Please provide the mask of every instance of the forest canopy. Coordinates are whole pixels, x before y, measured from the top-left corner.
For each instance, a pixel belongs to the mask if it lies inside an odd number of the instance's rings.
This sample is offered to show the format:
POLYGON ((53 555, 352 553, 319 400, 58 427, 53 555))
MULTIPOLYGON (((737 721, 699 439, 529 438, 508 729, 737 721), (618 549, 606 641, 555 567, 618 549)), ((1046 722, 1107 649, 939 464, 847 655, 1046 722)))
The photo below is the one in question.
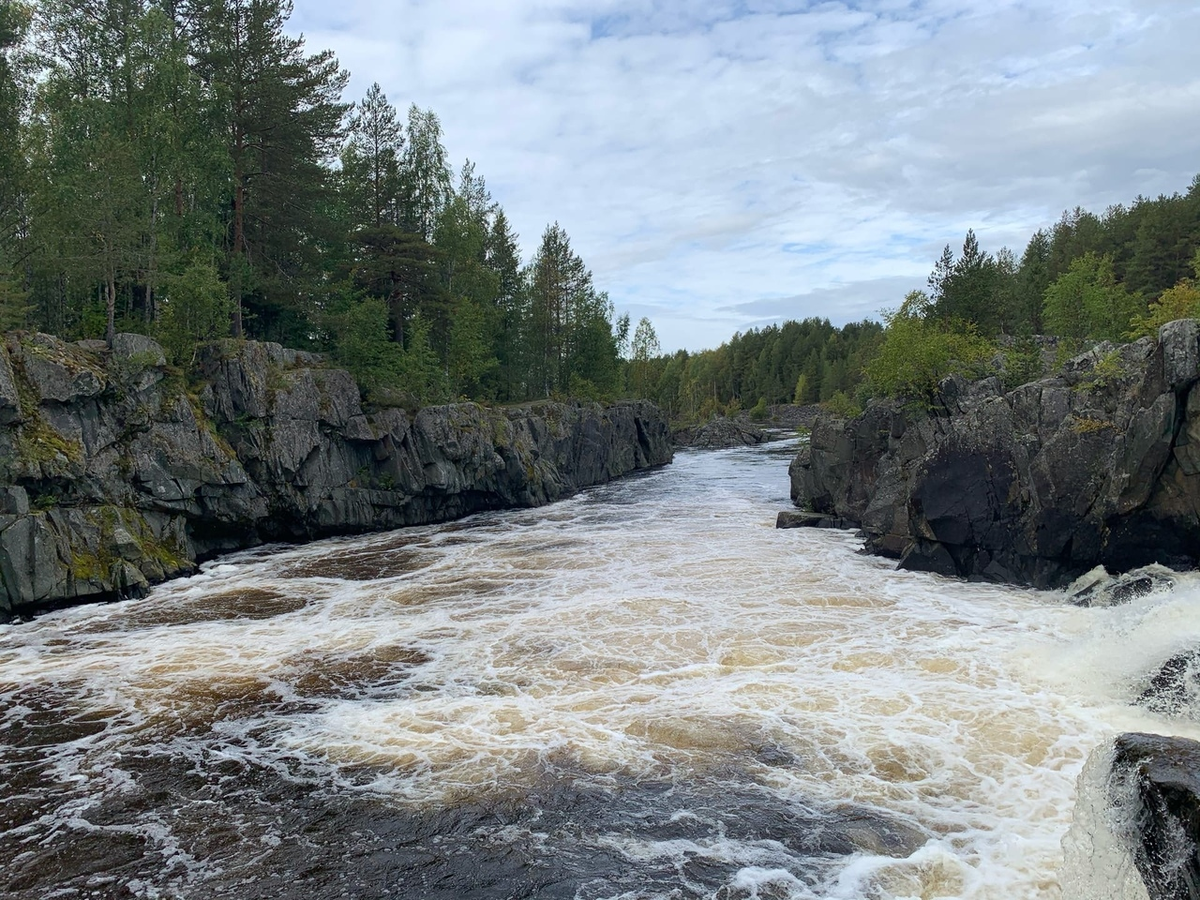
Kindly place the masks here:
POLYGON ((285 0, 0 0, 0 320, 2 327, 36 329, 70 338, 111 338, 116 331, 148 332, 161 340, 176 363, 186 367, 198 342, 229 336, 274 340, 293 347, 323 350, 354 371, 368 396, 382 400, 402 394, 426 400, 466 396, 501 402, 563 394, 613 397, 623 389, 622 342, 629 332, 558 224, 548 225, 533 259, 523 264, 513 228, 470 161, 452 169, 437 114, 412 105, 402 114, 375 83, 356 104, 344 101, 348 75, 330 50, 313 51, 285 30, 292 6, 285 0))
POLYGON ((330 50, 314 50, 286 30, 292 6, 285 0, 0 0, 0 328, 46 331, 69 339, 110 339, 117 330, 151 334, 185 370, 199 343, 227 337, 264 339, 327 353, 354 373, 369 401, 409 403, 461 397, 504 403, 554 396, 653 398, 678 420, 786 403, 826 403, 849 412, 875 394, 926 396, 949 371, 973 371, 1004 346, 1049 333, 1067 347, 1145 335, 1174 318, 1200 314, 1200 176, 1181 194, 1138 199, 1097 214, 1077 208, 1032 236, 1024 250, 987 252, 969 230, 959 251, 946 246, 923 289, 882 318, 835 327, 826 319, 791 321, 738 334, 714 351, 662 353, 651 321, 619 317, 558 222, 547 225, 531 259, 522 260, 516 233, 472 162, 451 166, 437 113, 412 104, 402 111, 374 83, 356 103, 344 98, 349 76, 330 50))

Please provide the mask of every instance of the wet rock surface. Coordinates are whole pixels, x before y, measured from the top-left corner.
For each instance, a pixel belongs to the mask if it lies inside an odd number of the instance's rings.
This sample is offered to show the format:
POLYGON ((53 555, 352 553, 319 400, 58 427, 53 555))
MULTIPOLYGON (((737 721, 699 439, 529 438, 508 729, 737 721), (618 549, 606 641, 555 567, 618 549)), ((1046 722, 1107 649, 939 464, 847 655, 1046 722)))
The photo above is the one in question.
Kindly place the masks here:
POLYGON ((1147 685, 1137 699, 1138 704, 1162 715, 1195 719, 1200 718, 1200 676, 1200 647, 1176 654, 1167 659, 1151 676, 1147 685))
MULTIPOLYGON (((337 790, 232 760, 203 763, 149 754, 125 762, 126 788, 84 808, 72 824, 18 852, 16 846, 0 852, 0 892, 14 900, 34 900, 50 893, 113 899, 135 895, 246 898, 374 898, 387 896, 487 900, 506 896, 563 900, 619 896, 748 897, 733 886, 740 868, 734 848, 752 851, 763 864, 813 884, 822 876, 821 860, 861 853, 905 858, 932 836, 912 824, 852 805, 820 810, 785 801, 752 785, 716 792, 697 784, 640 783, 610 778, 602 784, 572 771, 548 770, 532 790, 514 790, 505 795, 468 797, 441 808, 422 808, 370 795, 369 791, 337 790)), ((65 791, 43 809, 24 811, 52 816, 55 804, 71 802, 65 791)), ((48 766, 26 774, 31 783, 52 778, 48 766)))
POLYGON ((1130 848, 1150 900, 1188 900, 1200 896, 1200 743, 1181 738, 1135 733, 1127 733, 1117 737, 1109 792, 1127 819, 1124 836, 1130 848))
POLYGON ((1109 607, 1125 604, 1153 593, 1168 592, 1174 588, 1178 580, 1178 573, 1163 566, 1152 564, 1113 577, 1101 566, 1075 580, 1067 589, 1067 600, 1075 605, 1085 607, 1109 607))
POLYGON ((819 513, 785 510, 778 514, 776 522, 776 528, 781 529, 804 528, 816 528, 847 529, 853 527, 852 523, 837 517, 826 516, 819 513))
POLYGON ((1165 324, 1157 336, 1121 346, 1102 345, 1066 363, 1060 374, 1007 391, 996 376, 971 383, 955 376, 944 380, 933 408, 916 410, 896 402, 873 401, 862 415, 850 420, 821 415, 791 466, 792 498, 799 507, 853 521, 866 532, 868 549, 900 559, 902 568, 981 580, 1061 587, 1099 564, 1117 573, 1154 563, 1174 568, 1194 568, 1200 556, 1200 332, 1198 322, 1186 320, 1165 324))
POLYGON ((166 366, 161 347, 141 335, 118 335, 111 351, 88 342, 73 345, 46 335, 13 333, 0 344, 0 617, 84 601, 142 594, 151 584, 192 571, 197 561, 266 542, 295 541, 444 521, 484 510, 542 505, 631 472, 671 461, 668 427, 656 408, 648 403, 589 404, 537 403, 495 410, 469 404, 425 408, 413 415, 395 408, 365 410, 349 373, 327 367, 321 357, 266 343, 230 342, 209 346, 200 357, 201 382, 189 383, 166 366))

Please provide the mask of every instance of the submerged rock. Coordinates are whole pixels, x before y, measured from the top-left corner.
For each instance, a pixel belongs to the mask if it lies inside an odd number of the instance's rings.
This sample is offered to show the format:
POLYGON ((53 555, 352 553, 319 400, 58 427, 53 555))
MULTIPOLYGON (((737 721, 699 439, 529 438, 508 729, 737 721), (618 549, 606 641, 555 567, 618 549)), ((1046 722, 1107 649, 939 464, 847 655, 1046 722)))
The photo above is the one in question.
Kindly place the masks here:
POLYGON ((1103 566, 1099 566, 1074 581, 1067 589, 1067 598, 1073 605, 1087 607, 1109 607, 1123 604, 1156 592, 1173 590, 1178 580, 1177 572, 1160 565, 1152 564, 1112 577, 1103 566))
POLYGON ((1182 738, 1128 732, 1117 738, 1110 782, 1110 795, 1124 825, 1123 832, 1150 900, 1192 900, 1200 896, 1200 743, 1182 738))
POLYGON ((1061 587, 1099 564, 1119 573, 1152 563, 1192 569, 1200 562, 1200 324, 1187 320, 1164 325, 1157 336, 1121 346, 1102 345, 1068 362, 1059 374, 1006 391, 996 376, 969 383, 956 375, 943 380, 932 408, 915 409, 894 401, 873 401, 860 416, 848 420, 822 415, 813 425, 810 443, 801 448, 791 467, 793 501, 802 508, 856 522, 867 535, 867 548, 901 558, 901 567, 979 580, 1029 583, 1043 587, 1061 587))
POLYGON ((784 510, 778 514, 776 522, 776 529, 809 528, 836 529, 844 529, 853 527, 851 523, 839 518, 827 516, 817 513, 784 510))
POLYGON ((672 453, 668 429, 658 409, 649 403, 536 403, 498 410, 467 403, 426 408, 413 415, 397 408, 365 409, 350 373, 327 367, 322 357, 266 343, 228 341, 205 348, 199 360, 203 384, 189 385, 168 369, 160 346, 144 336, 119 335, 112 345, 70 344, 49 336, 16 333, 0 345, 0 617, 60 604, 140 594, 151 584, 191 571, 200 559, 270 541, 295 541, 445 521, 482 510, 543 505, 641 468, 669 463, 672 453))

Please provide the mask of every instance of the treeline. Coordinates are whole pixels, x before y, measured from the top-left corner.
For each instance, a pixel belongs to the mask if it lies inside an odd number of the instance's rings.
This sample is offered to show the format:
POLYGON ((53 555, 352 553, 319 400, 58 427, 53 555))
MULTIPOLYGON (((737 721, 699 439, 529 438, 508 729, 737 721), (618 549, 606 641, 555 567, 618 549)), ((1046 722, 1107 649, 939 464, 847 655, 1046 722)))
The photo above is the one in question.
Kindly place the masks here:
POLYGON ((738 334, 719 348, 691 354, 682 350, 667 356, 645 352, 641 335, 648 324, 640 325, 635 336, 629 383, 634 391, 657 402, 674 420, 703 421, 715 414, 751 410, 764 414, 768 405, 792 403, 844 402, 855 394, 862 380, 864 367, 877 353, 883 339, 883 325, 869 320, 835 329, 827 319, 810 318, 738 334))
POLYGON ((68 338, 109 338, 119 330, 146 332, 162 340, 177 363, 187 366, 197 342, 225 336, 250 337, 330 352, 378 398, 406 393, 426 400, 461 395, 501 402, 560 394, 604 396, 622 391, 628 319, 620 319, 557 223, 547 227, 534 258, 523 264, 511 225, 470 162, 452 172, 437 115, 414 105, 402 116, 376 83, 356 105, 342 99, 348 76, 330 51, 312 52, 284 31, 292 5, 279 0, 0 0, 0 327, 44 330, 68 338))
POLYGON ((1089 342, 1126 340, 1154 332, 1162 323, 1186 316, 1200 317, 1200 250, 1200 179, 1198 175, 1186 192, 1111 207, 1101 216, 1076 207, 1051 227, 1034 233, 1020 256, 1005 247, 994 254, 982 250, 973 231, 967 233, 959 254, 947 245, 929 276, 926 290, 911 292, 897 310, 884 314, 886 326, 867 320, 835 329, 826 319, 808 319, 736 335, 716 350, 663 356, 644 337, 642 325, 635 336, 629 383, 640 394, 654 399, 676 419, 693 420, 786 402, 827 404, 852 414, 874 395, 906 395, 918 400, 930 400, 940 380, 955 370, 974 376, 1001 365, 1006 379, 1014 384, 1042 374, 1042 355, 1033 335, 1054 335, 1063 356, 1076 352, 1089 342))
POLYGON ((911 292, 898 309, 886 316, 887 333, 878 357, 868 364, 859 400, 876 393, 930 398, 939 380, 954 370, 977 374, 1001 356, 1009 380, 1035 375, 1037 352, 1022 340, 1037 334, 1058 337, 1061 354, 1069 354, 1090 342, 1129 340, 1155 332, 1163 323, 1182 317, 1200 317, 1200 293, 1194 279, 1200 277, 1200 178, 1196 176, 1186 193, 1136 199, 1130 206, 1115 205, 1100 216, 1079 208, 1065 213, 1053 227, 1035 232, 1019 258, 1006 248, 993 255, 982 250, 972 230, 968 232, 958 256, 947 245, 928 279, 927 290, 911 292))

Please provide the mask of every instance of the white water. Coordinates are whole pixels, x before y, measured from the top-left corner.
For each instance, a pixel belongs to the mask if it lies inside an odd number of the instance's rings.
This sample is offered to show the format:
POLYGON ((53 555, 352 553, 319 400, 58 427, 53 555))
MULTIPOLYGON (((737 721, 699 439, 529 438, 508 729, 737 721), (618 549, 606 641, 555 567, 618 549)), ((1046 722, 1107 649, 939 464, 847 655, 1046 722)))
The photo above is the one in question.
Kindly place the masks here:
MULTIPOLYGON (((773 529, 775 512, 787 506, 786 456, 759 450, 680 455, 672 466, 542 510, 477 517, 463 524, 249 553, 208 564, 200 576, 159 587, 144 601, 68 610, 0 629, 0 708, 9 736, 28 726, 32 696, 104 725, 39 749, 64 797, 6 830, 2 839, 40 847, 86 828, 89 805, 133 789, 127 759, 152 750, 192 761, 198 771, 218 761, 241 760, 336 791, 367 792, 392 804, 425 810, 535 788, 548 771, 603 784, 699 784, 718 793, 752 787, 781 806, 832 817, 851 806, 872 808, 923 836, 902 856, 865 833, 856 853, 797 861, 793 848, 723 836, 665 839, 632 831, 599 834, 596 844, 630 861, 712 859, 730 870, 722 896, 808 898, 1057 898, 1084 900, 1136 896, 1109 873, 1130 870, 1116 846, 1086 839, 1103 827, 1103 804, 1086 790, 1065 875, 1062 844, 1076 806, 1076 781, 1089 755, 1122 730, 1158 731, 1200 738, 1195 722, 1164 720, 1132 705, 1151 670, 1175 651, 1200 645, 1200 588, 1190 585, 1113 609, 1071 609, 1058 594, 968 584, 893 570, 893 563, 855 553, 860 542, 848 533, 773 529)), ((163 857, 171 889, 197 898, 216 865, 183 848, 161 815, 141 834, 163 857)), ((172 896, 165 886, 140 882, 125 885, 136 896, 172 896)), ((623 893, 626 897, 693 896, 683 878, 677 893, 623 893)))

